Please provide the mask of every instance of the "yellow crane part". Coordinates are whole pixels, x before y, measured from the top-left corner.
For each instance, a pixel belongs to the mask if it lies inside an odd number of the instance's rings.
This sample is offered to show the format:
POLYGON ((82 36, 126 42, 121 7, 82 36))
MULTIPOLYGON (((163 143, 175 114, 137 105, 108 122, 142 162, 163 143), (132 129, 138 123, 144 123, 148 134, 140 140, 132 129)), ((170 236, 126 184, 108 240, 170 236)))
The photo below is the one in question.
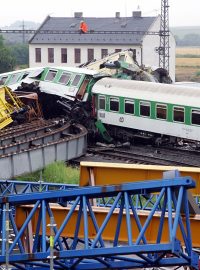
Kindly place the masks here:
POLYGON ((13 122, 13 120, 11 116, 14 112, 19 112, 22 108, 24 106, 22 102, 20 100, 7 86, 2 86, 4 87, 0 87, 0 129, 1 129, 13 122))
POLYGON ((149 180, 162 179, 163 175, 163 172, 174 170, 178 170, 182 176, 191 176, 196 182, 196 187, 193 189, 191 191, 194 196, 200 195, 200 168, 184 167, 171 166, 149 165, 130 164, 116 163, 91 162, 90 162, 80 162, 80 175, 79 186, 85 186, 92 185, 90 186, 104 185, 108 185, 119 184, 127 182, 132 182, 149 180))
MULTIPOLYGON (((155 213, 151 222, 145 234, 146 238, 148 242, 155 243, 157 237, 160 220, 161 213, 155 213)), ((16 222, 18 230, 20 230, 26 220, 32 209, 34 205, 21 205, 16 207, 16 222)), ((107 224, 103 233, 103 238, 108 241, 112 241, 114 238, 116 232, 113 228, 117 222, 118 217, 119 213, 119 209, 115 209, 112 215, 110 220, 107 224)), ((199 231, 200 219, 200 215, 195 215, 190 217, 191 228, 192 236, 192 243, 193 247, 200 247, 200 236, 199 231)), ((54 220, 58 228, 60 228, 64 220, 68 214, 70 210, 70 206, 66 207, 56 206, 58 205, 52 205, 51 209, 53 214, 54 220)), ((78 216, 78 208, 76 208, 66 227, 62 231, 61 236, 66 237, 73 237, 77 222, 78 216)), ((99 227, 102 224, 109 211, 109 208, 93 206, 92 208, 99 227)), ((128 239, 126 218, 126 214, 124 212, 122 216, 120 235, 119 233, 119 241, 127 241, 128 239)), ((37 222, 39 215, 39 210, 37 210, 33 218, 30 223, 29 230, 30 228, 29 235, 33 236, 36 234, 37 228, 37 222)), ((92 222, 91 217, 88 212, 88 238, 94 239, 96 235, 96 231, 92 222)), ((165 217, 163 227, 164 232, 162 238, 163 243, 167 243, 169 238, 168 223, 168 219, 166 215, 165 217)), ((137 211, 141 224, 144 224, 149 215, 149 211, 140 210, 137 211)), ((138 232, 138 228, 136 223, 133 218, 132 227, 132 240, 136 241, 138 232)), ((80 219, 81 224, 80 229, 78 233, 78 238, 84 238, 84 223, 83 218, 80 219)), ((180 229, 178 226, 177 232, 178 238, 183 242, 180 231, 180 229)), ((46 223, 50 225, 50 219, 48 213, 46 213, 46 223)), ((50 227, 47 226, 46 235, 50 236, 50 227)), ((130 212, 131 219, 133 214, 130 212)), ((183 218, 184 225, 185 227, 185 221, 183 218)))

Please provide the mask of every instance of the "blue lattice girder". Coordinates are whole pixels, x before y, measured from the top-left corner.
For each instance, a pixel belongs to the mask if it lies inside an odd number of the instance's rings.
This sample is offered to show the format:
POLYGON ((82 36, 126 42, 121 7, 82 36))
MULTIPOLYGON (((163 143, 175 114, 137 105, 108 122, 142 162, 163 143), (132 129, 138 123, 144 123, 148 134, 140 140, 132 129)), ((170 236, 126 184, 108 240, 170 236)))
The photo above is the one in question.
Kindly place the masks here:
MULTIPOLYGON (((173 179, 156 181, 150 181, 109 186, 76 188, 68 190, 50 191, 28 194, 8 195, 10 196, 0 198, 1 209, 5 210, 6 202, 11 207, 16 207, 23 204, 33 205, 21 227, 17 227, 12 212, 9 213, 10 226, 13 232, 13 241, 9 246, 9 263, 17 269, 36 269, 49 269, 49 259, 50 253, 49 234, 47 226, 50 218, 54 217, 55 225, 53 228, 54 236, 54 269, 97 269, 116 268, 121 269, 139 267, 137 268, 172 266, 181 266, 185 265, 197 268, 198 258, 196 254, 192 250, 192 244, 187 193, 187 189, 195 186, 194 181, 189 177, 178 177, 173 179), (148 195, 153 192, 159 193, 154 204, 150 210, 145 222, 142 223, 139 216, 132 199, 133 194, 143 194, 148 195), (97 218, 92 202, 93 199, 100 198, 106 201, 108 197, 113 197, 113 203, 108 209, 103 221, 100 223, 97 218), (156 239, 154 243, 148 241, 146 233, 156 212, 157 208, 160 204, 162 205, 156 239), (52 209, 52 203, 61 203, 66 206, 70 201, 70 209, 58 227, 57 222, 52 209), (108 244, 103 234, 116 208, 119 214, 113 227, 114 235, 113 240, 108 244), (36 222, 36 229, 33 233, 33 244, 28 253, 24 239, 28 237, 26 233, 31 222, 36 222), (73 237, 62 236, 63 231, 68 228, 71 219, 74 214, 76 209, 77 216, 76 223, 74 227, 74 233, 73 237), (127 234, 127 241, 122 243, 119 240, 122 218, 125 217, 127 234), (168 219, 168 238, 164 243, 162 239, 164 233, 163 226, 166 215, 168 219), (88 239, 91 227, 95 230, 95 234, 92 239, 88 239), (184 218, 182 218, 180 210, 182 205, 184 205, 184 218), (83 228, 83 235, 80 240, 80 231, 81 225, 83 228), (135 223, 138 232, 133 232, 132 228, 135 223), (178 229, 181 233, 181 238, 177 233, 178 229), (172 212, 172 203, 174 207, 172 212)), ((5 230, 6 218, 5 211, 2 211, 1 234, 1 238, 5 240, 6 234, 5 230)), ((0 264, 5 263, 6 249, 6 244, 3 240, 1 244, 0 264)))

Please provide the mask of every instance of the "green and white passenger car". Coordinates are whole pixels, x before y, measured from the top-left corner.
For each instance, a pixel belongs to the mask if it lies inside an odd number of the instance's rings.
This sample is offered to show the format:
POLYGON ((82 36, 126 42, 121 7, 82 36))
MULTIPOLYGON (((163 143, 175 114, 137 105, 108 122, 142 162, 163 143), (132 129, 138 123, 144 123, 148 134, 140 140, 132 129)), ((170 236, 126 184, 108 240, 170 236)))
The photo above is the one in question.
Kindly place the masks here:
POLYGON ((165 140, 173 141, 178 138, 200 141, 200 89, 198 88, 176 85, 163 84, 150 82, 139 81, 119 80, 111 78, 104 78, 95 83, 92 89, 92 93, 95 97, 97 120, 101 121, 110 133, 119 137, 124 136, 130 139, 139 136, 155 139, 155 142, 160 143, 165 140))
POLYGON ((37 81, 41 92, 48 94, 58 96, 56 97, 74 100, 78 98, 87 100, 88 97, 87 94, 89 90, 88 88, 92 88, 90 84, 94 84, 93 77, 97 72, 89 69, 72 67, 46 67, 36 74, 35 72, 35 76, 30 74, 22 81, 29 84, 33 82, 37 81))

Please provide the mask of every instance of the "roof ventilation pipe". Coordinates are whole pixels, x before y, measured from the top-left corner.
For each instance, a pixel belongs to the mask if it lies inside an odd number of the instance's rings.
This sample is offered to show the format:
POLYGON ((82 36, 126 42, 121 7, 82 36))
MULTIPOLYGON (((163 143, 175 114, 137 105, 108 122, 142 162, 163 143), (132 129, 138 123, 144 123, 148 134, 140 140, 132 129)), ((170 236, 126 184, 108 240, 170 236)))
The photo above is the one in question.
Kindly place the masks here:
POLYGON ((137 18, 141 18, 141 11, 133 11, 132 13, 132 17, 137 18))
POLYGON ((116 18, 120 18, 120 12, 116 12, 115 15, 116 18))
POLYGON ((82 18, 83 16, 83 12, 74 12, 74 18, 82 18))

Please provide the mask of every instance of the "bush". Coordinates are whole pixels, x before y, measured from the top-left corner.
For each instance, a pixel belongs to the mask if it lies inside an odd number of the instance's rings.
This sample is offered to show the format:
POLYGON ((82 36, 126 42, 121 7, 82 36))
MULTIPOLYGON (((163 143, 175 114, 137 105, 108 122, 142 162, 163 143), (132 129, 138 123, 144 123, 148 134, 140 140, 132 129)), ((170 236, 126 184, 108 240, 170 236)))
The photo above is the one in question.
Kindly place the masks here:
POLYGON ((200 71, 197 71, 195 75, 198 77, 200 76, 200 71))

